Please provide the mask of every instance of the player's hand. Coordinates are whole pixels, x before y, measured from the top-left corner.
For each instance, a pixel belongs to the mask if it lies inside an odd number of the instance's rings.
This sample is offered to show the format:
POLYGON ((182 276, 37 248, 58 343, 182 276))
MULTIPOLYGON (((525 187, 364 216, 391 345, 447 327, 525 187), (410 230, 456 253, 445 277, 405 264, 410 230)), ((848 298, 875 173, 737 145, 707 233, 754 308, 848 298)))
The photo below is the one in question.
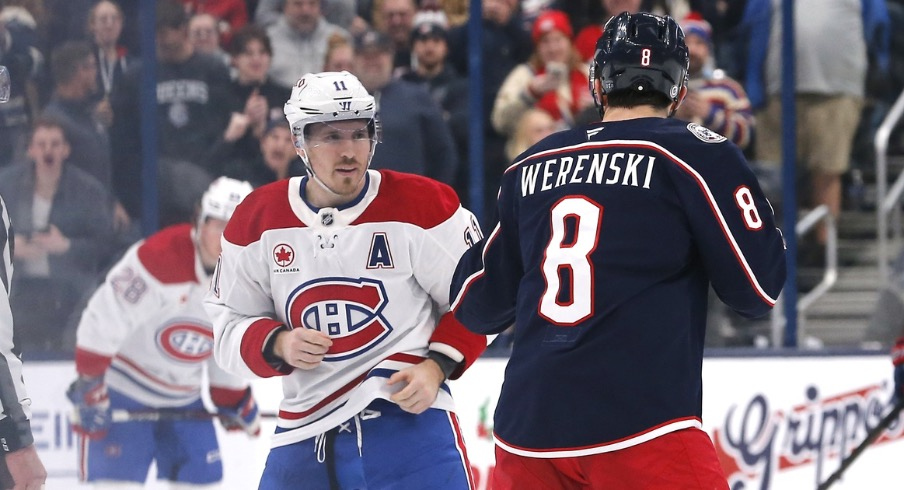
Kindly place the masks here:
POLYGON ((74 405, 75 410, 72 415, 71 425, 74 431, 90 439, 100 439, 105 437, 111 423, 109 397, 102 377, 87 378, 81 376, 71 384, 66 394, 69 399, 74 405))
POLYGON ((898 400, 904 397, 904 336, 898 338, 891 351, 892 362, 894 367, 894 380, 895 384, 894 399, 898 400))
POLYGON ((255 437, 259 435, 261 430, 260 418, 260 412, 257 404, 252 395, 251 389, 247 388, 243 397, 239 403, 233 407, 217 407, 220 421, 224 428, 229 431, 233 431, 242 430, 251 436, 255 437))
POLYGON ((397 404, 405 411, 414 414, 420 414, 432 406, 436 398, 441 385, 445 377, 439 365, 430 358, 418 364, 398 371, 389 378, 388 384, 405 383, 404 387, 391 396, 390 400, 397 404))
POLYGON ((42 489, 47 477, 47 473, 45 468, 39 458, 34 444, 29 446, 6 454, 5 458, 5 462, 14 483, 13 490, 38 490, 42 489))
POLYGON ((291 330, 279 332, 274 345, 273 353, 291 366, 309 371, 318 367, 332 344, 332 341, 328 335, 320 331, 306 328, 296 328, 291 330))

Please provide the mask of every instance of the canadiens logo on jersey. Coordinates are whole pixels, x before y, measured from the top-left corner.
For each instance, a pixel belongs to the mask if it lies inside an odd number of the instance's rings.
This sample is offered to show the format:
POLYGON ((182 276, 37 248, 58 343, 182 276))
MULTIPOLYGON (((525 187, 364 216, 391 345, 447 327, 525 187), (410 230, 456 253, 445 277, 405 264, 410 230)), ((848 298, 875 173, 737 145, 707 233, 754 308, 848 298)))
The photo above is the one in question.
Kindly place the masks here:
POLYGON ((329 362, 340 361, 354 357, 371 349, 388 336, 393 329, 382 313, 387 304, 386 293, 382 283, 370 279, 332 278, 312 280, 300 286, 288 298, 286 316, 291 328, 311 328, 328 334, 334 342, 323 360, 329 362))
POLYGON ((210 327, 183 320, 168 324, 159 330, 156 339, 159 347, 168 357, 181 362, 193 363, 203 361, 211 356, 213 344, 213 333, 210 327))

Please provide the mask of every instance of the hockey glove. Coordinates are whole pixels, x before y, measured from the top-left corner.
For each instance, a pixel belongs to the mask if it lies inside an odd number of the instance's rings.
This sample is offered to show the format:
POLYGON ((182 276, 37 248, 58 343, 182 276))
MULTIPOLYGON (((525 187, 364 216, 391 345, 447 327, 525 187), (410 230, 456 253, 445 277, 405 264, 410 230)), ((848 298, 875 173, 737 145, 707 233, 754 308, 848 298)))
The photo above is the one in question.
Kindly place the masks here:
POLYGON ((109 397, 102 377, 87 378, 81 376, 69 386, 66 395, 74 405, 74 410, 72 414, 71 424, 74 431, 90 439, 100 439, 105 437, 111 423, 109 397))
POLYGON ((892 349, 891 354, 892 360, 894 367, 894 376, 895 386, 894 397, 896 400, 904 397, 904 337, 900 337, 896 342, 892 349))
POLYGON ((220 421, 224 428, 230 431, 243 430, 251 436, 258 436, 261 430, 260 423, 260 414, 258 406, 252 395, 250 387, 248 388, 240 402, 235 407, 226 407, 218 406, 218 413, 220 421))

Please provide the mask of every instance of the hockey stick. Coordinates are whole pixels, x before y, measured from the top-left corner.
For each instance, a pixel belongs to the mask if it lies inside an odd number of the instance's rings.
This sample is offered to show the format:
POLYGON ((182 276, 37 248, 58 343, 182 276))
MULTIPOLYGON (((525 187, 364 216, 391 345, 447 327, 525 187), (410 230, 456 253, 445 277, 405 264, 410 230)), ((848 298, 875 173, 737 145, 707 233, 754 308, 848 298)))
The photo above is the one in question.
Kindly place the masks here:
POLYGON ((826 490, 834 483, 839 480, 844 472, 860 455, 863 452, 896 420, 904 408, 904 398, 898 400, 889 413, 880 421, 878 425, 868 432, 865 439, 845 458, 841 462, 840 466, 835 472, 830 475, 828 479, 818 486, 816 490, 826 490))
MULTIPOLYGON (((116 423, 131 422, 138 421, 145 422, 168 421, 199 420, 208 420, 216 418, 221 414, 204 410, 175 410, 159 409, 135 410, 115 409, 111 411, 111 422, 116 423)), ((269 412, 261 412, 260 416, 267 419, 279 417, 277 413, 269 412)))

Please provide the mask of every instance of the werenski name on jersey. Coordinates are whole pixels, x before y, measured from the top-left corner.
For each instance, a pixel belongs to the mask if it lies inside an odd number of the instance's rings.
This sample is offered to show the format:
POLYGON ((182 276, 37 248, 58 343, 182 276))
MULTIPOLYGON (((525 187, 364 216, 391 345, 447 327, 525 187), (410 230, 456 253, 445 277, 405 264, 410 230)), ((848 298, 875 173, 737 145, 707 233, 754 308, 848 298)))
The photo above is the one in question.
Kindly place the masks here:
POLYGON ((548 159, 521 168, 521 193, 522 197, 549 190, 568 184, 602 184, 638 187, 649 189, 656 156, 619 152, 612 153, 606 152, 548 159))

